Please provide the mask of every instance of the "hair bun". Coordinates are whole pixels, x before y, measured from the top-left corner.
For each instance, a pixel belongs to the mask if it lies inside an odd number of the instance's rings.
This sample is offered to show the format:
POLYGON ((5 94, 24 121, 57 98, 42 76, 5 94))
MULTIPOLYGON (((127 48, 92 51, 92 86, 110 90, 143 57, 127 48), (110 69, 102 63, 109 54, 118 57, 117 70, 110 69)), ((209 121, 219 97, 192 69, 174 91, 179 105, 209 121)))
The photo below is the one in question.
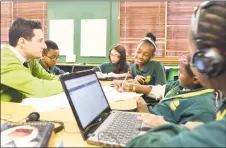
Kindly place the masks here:
POLYGON ((146 32, 146 37, 152 38, 151 39, 155 42, 156 41, 156 37, 150 32, 148 32, 147 34, 146 32))

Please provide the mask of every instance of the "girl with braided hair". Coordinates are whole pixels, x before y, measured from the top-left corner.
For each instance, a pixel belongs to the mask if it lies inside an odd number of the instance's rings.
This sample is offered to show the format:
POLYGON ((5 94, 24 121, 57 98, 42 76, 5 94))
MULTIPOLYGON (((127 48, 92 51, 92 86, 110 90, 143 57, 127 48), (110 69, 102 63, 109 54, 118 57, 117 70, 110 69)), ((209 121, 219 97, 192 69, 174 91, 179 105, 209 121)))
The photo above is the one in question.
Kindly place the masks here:
MULTIPOLYGON (((193 15, 192 20, 191 28, 189 32, 189 49, 192 57, 191 64, 191 68, 193 72, 200 81, 202 85, 208 88, 212 88, 221 91, 225 97, 226 95, 226 1, 206 1, 201 3, 199 7, 195 11, 193 15)), ((212 121, 208 123, 204 124, 197 122, 191 122, 187 123, 183 126, 179 126, 174 124, 165 124, 152 129, 147 133, 134 139, 127 144, 128 147, 197 147, 226 147, 226 98, 222 98, 223 102, 217 113, 216 117, 216 121, 212 121)), ((204 103, 202 107, 206 107, 204 103)), ((155 120, 160 120, 156 118, 155 120)))

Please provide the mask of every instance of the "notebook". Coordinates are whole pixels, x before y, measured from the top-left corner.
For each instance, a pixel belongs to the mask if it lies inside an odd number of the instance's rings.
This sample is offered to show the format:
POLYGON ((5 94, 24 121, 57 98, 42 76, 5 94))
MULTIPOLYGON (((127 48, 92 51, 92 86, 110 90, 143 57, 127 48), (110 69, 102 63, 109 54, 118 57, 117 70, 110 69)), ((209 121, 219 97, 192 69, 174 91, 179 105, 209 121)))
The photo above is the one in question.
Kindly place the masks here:
POLYGON ((119 111, 113 111, 110 107, 96 74, 92 69, 87 71, 83 71, 76 73, 74 73, 60 77, 60 79, 73 113, 83 138, 87 143, 96 145, 105 146, 125 146, 130 140, 139 135, 146 133, 151 128, 147 125, 142 122, 137 120, 137 116, 139 116, 139 114, 131 112, 119 111))

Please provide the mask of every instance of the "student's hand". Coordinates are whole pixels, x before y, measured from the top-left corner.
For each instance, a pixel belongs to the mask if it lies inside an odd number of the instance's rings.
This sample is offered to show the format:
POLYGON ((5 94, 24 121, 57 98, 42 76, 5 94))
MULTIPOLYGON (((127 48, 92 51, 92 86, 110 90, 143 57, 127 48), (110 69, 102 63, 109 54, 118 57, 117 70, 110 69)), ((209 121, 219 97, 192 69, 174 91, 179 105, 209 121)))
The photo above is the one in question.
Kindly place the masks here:
POLYGON ((121 86, 123 81, 124 80, 113 80, 114 87, 118 90, 121 86))
POLYGON ((132 92, 133 88, 133 86, 134 84, 130 82, 126 82, 122 84, 120 88, 120 91, 125 92, 132 92))
POLYGON ((146 103, 142 97, 139 97, 137 100, 137 112, 144 113, 149 113, 149 111, 148 107, 146 103))
POLYGON ((112 72, 110 72, 109 74, 108 72, 108 77, 118 78, 118 75, 112 72))
POLYGON ((102 73, 103 78, 104 77, 107 77, 109 75, 106 73, 102 73))
POLYGON ((145 77, 140 75, 137 75, 135 78, 135 80, 141 84, 144 84, 145 80, 145 77))
POLYGON ((133 86, 133 84, 132 83, 126 82, 123 84, 123 82, 116 82, 116 89, 120 92, 132 92, 133 86))
POLYGON ((184 126, 191 130, 192 129, 193 129, 199 126, 205 124, 202 122, 194 122, 191 121, 187 122, 184 126))
POLYGON ((152 127, 156 127, 164 124, 168 124, 168 122, 163 119, 163 116, 158 116, 153 114, 147 113, 143 115, 138 117, 137 120, 141 120, 146 124, 150 125, 152 127))
POLYGON ((123 80, 115 80, 113 81, 114 85, 114 86, 118 91, 123 92, 128 92, 132 91, 134 83, 135 84, 140 84, 138 82, 133 80, 132 78, 131 80, 127 80, 124 84, 124 86, 122 86, 123 80))

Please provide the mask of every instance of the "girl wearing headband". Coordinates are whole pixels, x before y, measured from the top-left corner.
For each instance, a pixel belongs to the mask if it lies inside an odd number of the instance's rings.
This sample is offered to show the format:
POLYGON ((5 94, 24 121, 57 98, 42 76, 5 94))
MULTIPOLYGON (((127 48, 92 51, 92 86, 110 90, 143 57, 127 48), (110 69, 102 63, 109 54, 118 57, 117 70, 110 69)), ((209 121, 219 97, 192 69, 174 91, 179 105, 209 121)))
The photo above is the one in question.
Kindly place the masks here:
POLYGON ((156 37, 151 33, 147 33, 145 38, 141 39, 139 43, 138 44, 135 54, 135 62, 130 68, 130 72, 135 80, 141 84, 146 85, 151 85, 164 84, 167 82, 164 68, 161 62, 155 61, 150 60, 153 58, 154 58, 157 47, 155 41, 156 41, 156 37))

